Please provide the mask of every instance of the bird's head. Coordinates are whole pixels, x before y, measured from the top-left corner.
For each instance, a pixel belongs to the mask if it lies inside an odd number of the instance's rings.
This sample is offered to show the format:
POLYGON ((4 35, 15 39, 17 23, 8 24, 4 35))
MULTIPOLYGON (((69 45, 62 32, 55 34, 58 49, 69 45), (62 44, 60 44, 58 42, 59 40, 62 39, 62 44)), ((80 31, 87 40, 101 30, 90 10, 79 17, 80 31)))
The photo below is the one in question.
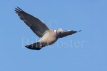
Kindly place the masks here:
POLYGON ((60 29, 57 29, 57 31, 63 31, 62 28, 58 28, 60 29))
POLYGON ((64 31, 60 28, 56 30, 56 34, 58 35, 62 32, 60 31, 64 31))

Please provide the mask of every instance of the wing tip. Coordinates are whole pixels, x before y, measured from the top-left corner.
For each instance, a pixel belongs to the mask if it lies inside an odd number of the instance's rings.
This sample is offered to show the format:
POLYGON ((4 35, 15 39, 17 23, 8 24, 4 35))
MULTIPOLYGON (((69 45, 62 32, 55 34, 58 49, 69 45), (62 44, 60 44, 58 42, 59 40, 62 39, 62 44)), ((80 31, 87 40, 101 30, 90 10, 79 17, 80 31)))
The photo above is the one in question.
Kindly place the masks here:
POLYGON ((81 32, 81 30, 80 30, 76 32, 81 32))
POLYGON ((23 11, 21 8, 17 7, 15 9, 16 13, 23 11))

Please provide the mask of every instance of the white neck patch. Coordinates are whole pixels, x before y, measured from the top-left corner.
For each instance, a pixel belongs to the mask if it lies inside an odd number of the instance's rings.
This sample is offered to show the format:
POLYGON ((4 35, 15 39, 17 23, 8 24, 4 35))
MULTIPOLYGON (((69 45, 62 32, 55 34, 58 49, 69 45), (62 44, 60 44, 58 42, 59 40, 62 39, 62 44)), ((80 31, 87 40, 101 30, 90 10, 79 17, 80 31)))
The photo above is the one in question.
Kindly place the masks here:
POLYGON ((53 31, 56 33, 56 30, 53 31))

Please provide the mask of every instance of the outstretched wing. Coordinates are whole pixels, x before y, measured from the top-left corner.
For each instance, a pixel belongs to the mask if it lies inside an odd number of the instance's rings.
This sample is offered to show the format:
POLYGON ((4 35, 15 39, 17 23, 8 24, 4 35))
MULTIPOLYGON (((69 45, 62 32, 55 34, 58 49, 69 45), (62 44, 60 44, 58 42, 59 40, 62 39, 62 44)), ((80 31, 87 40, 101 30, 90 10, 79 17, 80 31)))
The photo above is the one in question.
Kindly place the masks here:
POLYGON ((50 30, 42 21, 35 17, 25 12, 21 9, 18 7, 16 8, 15 9, 16 13, 17 13, 21 20, 23 20, 26 24, 27 25, 31 28, 31 29, 38 37, 42 37, 45 32, 45 31, 50 30))
POLYGON ((25 46, 26 48, 34 50, 39 50, 44 47, 45 47, 45 45, 39 42, 35 43, 25 46))
POLYGON ((71 35, 75 33, 80 32, 82 30, 78 31, 74 31, 73 30, 69 31, 62 31, 59 36, 59 38, 61 38, 66 36, 71 35))

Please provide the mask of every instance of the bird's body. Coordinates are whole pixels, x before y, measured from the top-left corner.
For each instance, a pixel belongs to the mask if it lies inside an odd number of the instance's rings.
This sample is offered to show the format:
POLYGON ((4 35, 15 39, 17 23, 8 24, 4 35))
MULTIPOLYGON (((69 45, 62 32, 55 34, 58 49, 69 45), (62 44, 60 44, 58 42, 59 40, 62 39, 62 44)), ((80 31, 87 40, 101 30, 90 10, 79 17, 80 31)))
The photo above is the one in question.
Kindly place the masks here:
POLYGON ((47 43, 47 45, 50 45, 54 43, 57 39, 56 35, 57 37, 56 32, 52 31, 54 30, 49 30, 48 33, 47 31, 45 35, 44 33, 44 36, 38 41, 41 42, 47 43))
POLYGON ((71 35, 77 32, 78 32, 80 31, 76 31, 70 30, 72 31, 64 31, 61 29, 56 30, 52 30, 47 27, 44 22, 43 22, 37 18, 25 12, 21 9, 18 7, 16 8, 15 9, 16 13, 17 13, 21 20, 22 20, 27 24, 25 25, 29 26, 32 31, 39 37, 40 37, 40 40, 38 42, 25 46, 26 47, 30 49, 36 50, 40 50, 41 48, 46 46, 49 45, 50 45, 56 42, 58 38, 60 38, 64 37, 68 35, 71 35))

